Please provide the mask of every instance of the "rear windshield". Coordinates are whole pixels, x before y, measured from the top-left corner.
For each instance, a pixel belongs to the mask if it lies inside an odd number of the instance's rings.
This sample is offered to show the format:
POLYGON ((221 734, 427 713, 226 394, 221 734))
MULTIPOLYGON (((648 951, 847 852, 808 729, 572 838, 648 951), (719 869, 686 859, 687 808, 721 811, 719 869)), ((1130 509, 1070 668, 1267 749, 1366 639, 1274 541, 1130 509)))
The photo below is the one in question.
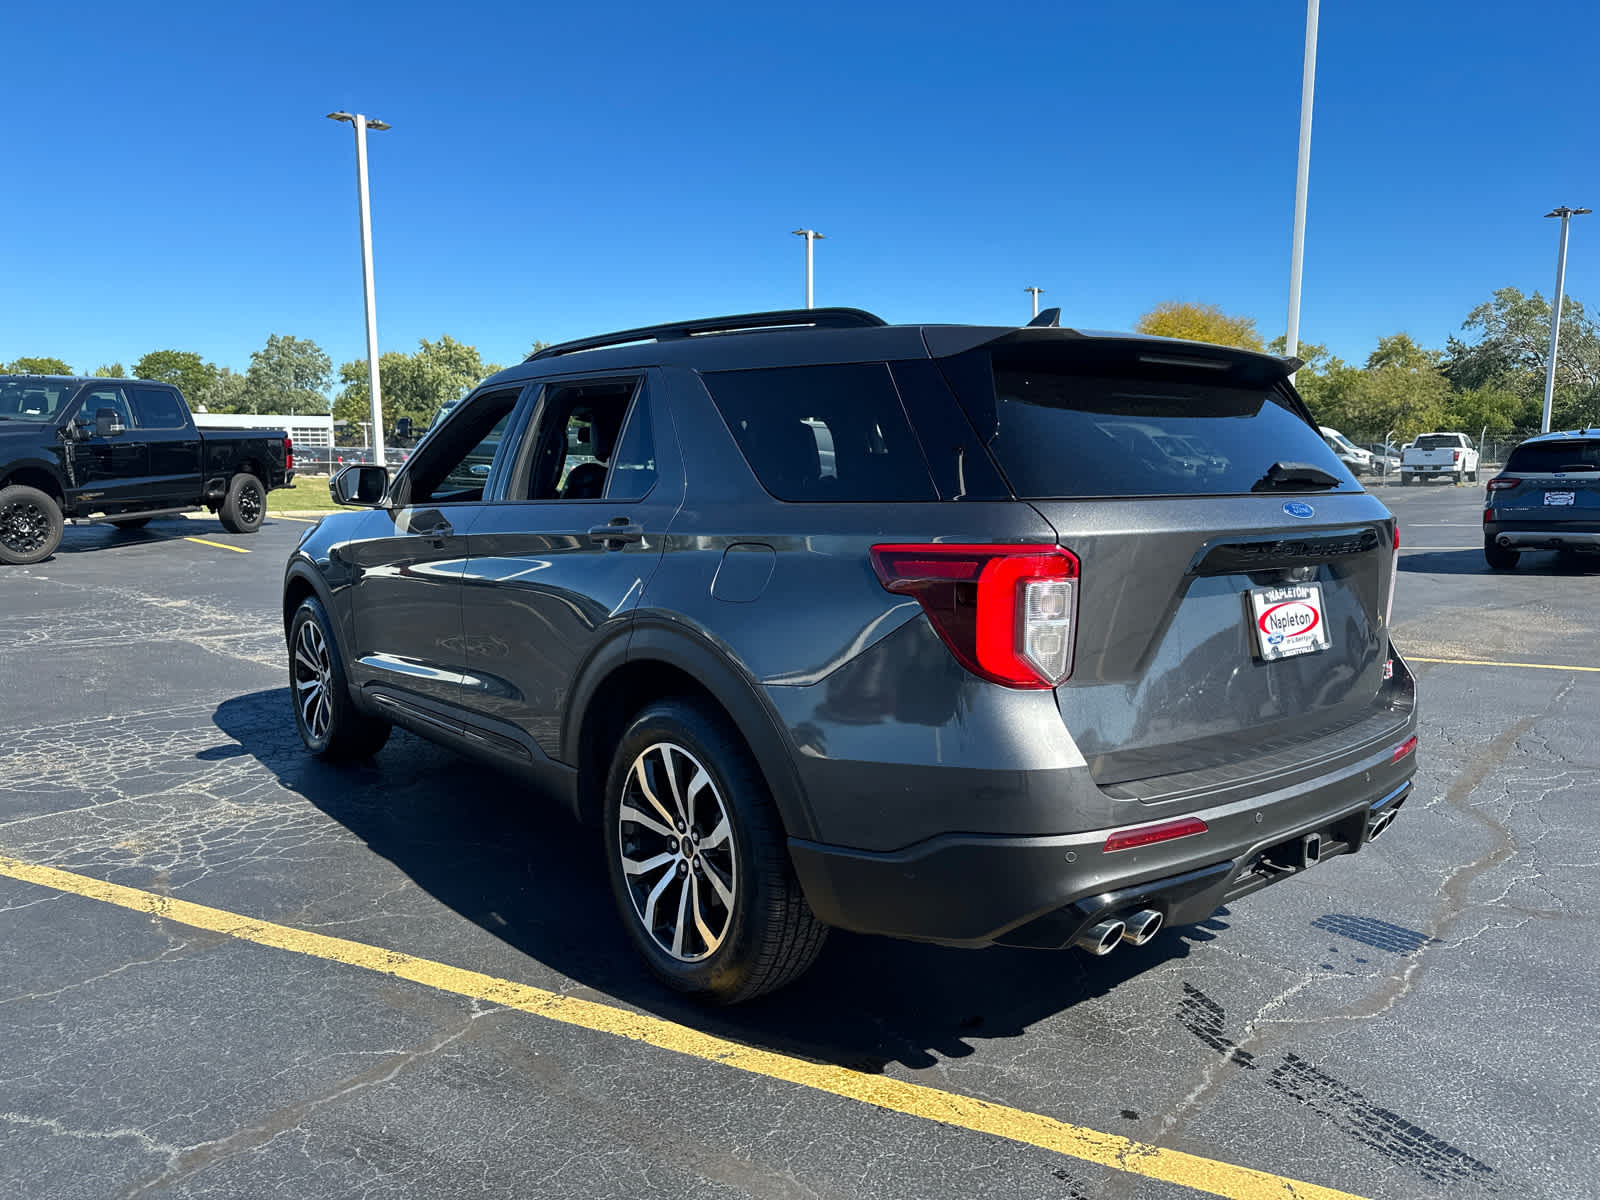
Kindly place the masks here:
POLYGON ((1463 446, 1460 436, 1452 435, 1430 434, 1418 437, 1413 444, 1413 448, 1418 450, 1459 449, 1463 446))
POLYGON ((1600 471, 1600 440, 1572 440, 1555 442, 1526 443, 1515 448, 1508 459, 1505 468, 1506 472, 1545 473, 1564 471, 1600 471))
MULTIPOLYGON (((1291 397, 1276 380, 1221 379, 1217 370, 1102 358, 1075 362, 1061 354, 1031 349, 996 349, 992 354, 993 404, 970 405, 969 412, 1017 495, 1031 499, 1122 496, 1221 495, 1249 493, 1275 463, 1308 464, 1338 479, 1338 490, 1355 491, 1360 487, 1317 430, 1290 408, 1291 397)), ((1307 485, 1288 485, 1274 491, 1331 490, 1307 485)))

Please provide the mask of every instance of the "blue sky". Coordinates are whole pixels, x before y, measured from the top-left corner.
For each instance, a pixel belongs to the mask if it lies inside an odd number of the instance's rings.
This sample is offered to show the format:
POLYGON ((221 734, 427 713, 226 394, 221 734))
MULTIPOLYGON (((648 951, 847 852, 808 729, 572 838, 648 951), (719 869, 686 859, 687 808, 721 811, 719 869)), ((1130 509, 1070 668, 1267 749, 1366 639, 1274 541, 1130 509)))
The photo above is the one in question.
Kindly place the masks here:
MULTIPOLYGON (((392 123, 370 141, 380 348, 408 350, 447 331, 504 364, 529 345, 660 320, 798 305, 803 301, 802 225, 818 228, 816 303, 865 306, 892 321, 1010 322, 1026 319, 1030 282, 1081 327, 1125 328, 1162 298, 1202 300, 1254 316, 1267 337, 1285 324, 1304 13, 1300 0, 1051 4, 567 5, 41 4, 19 0, 7 22, 7 81, 0 100, 13 186, 0 190, 0 358, 53 353, 80 370, 161 348, 187 349, 239 370, 271 332, 316 339, 337 363, 364 355, 352 134, 322 115, 346 107, 392 123)), ((1355 359, 1396 329, 1436 346, 1497 286, 1552 291, 1557 225, 1540 217, 1556 204, 1600 206, 1594 108, 1581 89, 1600 53, 1600 24, 1583 6, 1548 2, 1323 0, 1301 334, 1355 359)), ((1566 292, 1600 305, 1600 215, 1575 221, 1566 292)))

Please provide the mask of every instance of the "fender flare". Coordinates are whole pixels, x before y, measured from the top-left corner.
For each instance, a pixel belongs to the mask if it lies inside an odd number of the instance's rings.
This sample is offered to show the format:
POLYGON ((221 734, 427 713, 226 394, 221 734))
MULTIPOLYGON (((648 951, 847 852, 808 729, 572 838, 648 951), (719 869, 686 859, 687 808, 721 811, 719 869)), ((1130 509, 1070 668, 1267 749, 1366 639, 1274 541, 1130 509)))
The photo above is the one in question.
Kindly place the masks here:
POLYGON ((597 691, 614 672, 626 664, 653 661, 673 667, 694 678, 720 705, 752 751, 790 837, 812 840, 817 834, 792 755, 792 748, 775 711, 762 695, 760 685, 705 638, 680 626, 638 619, 626 636, 613 637, 593 654, 578 675, 568 699, 561 740, 561 761, 578 764, 583 720, 597 691))
POLYGON ((32 456, 8 461, 0 471, 0 480, 7 480, 19 471, 37 471, 48 475, 54 482, 57 492, 62 498, 62 507, 64 515, 69 515, 74 503, 73 493, 78 489, 70 485, 60 463, 47 458, 32 456))
MULTIPOLYGON (((341 608, 335 601, 332 590, 314 561, 297 550, 289 561, 285 571, 282 593, 286 594, 293 583, 302 582, 308 586, 326 612, 332 625, 335 639, 335 648, 344 666, 352 701, 365 712, 368 706, 363 703, 359 687, 355 683, 347 650, 349 635, 341 608)), ((284 614, 283 628, 286 640, 293 616, 292 612, 284 614)))

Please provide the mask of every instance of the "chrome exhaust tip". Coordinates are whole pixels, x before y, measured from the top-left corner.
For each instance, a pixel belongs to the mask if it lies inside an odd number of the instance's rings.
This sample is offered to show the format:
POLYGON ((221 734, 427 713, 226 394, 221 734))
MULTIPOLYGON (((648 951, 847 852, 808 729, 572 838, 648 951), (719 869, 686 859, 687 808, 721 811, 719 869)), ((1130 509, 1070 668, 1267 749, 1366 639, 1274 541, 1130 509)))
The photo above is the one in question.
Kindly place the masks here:
POLYGON ((1368 842, 1376 840, 1387 829, 1394 819, 1395 813, 1391 810, 1380 814, 1372 820, 1369 826, 1367 837, 1368 842))
POLYGON ((1113 951, 1124 936, 1126 928, 1125 923, 1119 919, 1108 919, 1093 926, 1077 936, 1075 943, 1078 947, 1096 956, 1103 956, 1113 951))
POLYGON ((1163 925, 1164 917, 1160 911, 1147 909, 1137 912, 1126 918, 1121 940, 1133 946, 1143 946, 1153 939, 1163 925))

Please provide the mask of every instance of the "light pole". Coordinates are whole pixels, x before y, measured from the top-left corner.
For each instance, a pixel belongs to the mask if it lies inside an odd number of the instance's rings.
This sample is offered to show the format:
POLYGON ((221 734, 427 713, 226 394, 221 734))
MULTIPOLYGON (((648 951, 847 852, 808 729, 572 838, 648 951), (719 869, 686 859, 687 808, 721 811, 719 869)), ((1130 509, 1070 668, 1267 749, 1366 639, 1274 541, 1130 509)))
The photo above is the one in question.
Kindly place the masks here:
POLYGON ((1035 286, 1024 287, 1024 291, 1032 294, 1032 313, 1033 317, 1037 317, 1039 312, 1039 296, 1045 289, 1035 286))
POLYGON ((1298 349, 1298 330, 1300 315, 1305 221, 1307 200, 1319 0, 1308 0, 1307 6, 1295 206, 1292 241, 1290 293, 1286 332, 1286 356, 1295 356, 1298 349))
POLYGON ((338 111, 326 115, 332 120, 351 123, 354 129, 357 161, 359 212, 366 322, 367 350, 373 450, 377 464, 386 465, 383 431, 370 223, 370 211, 366 141, 366 130, 384 131, 390 128, 390 124, 358 114, 338 111))
POLYGON ((824 239, 825 235, 811 229, 799 229, 792 231, 794 235, 803 237, 805 241, 805 306, 808 310, 813 307, 813 247, 814 241, 824 239))
POLYGON ((1548 433, 1551 427, 1554 384, 1561 316, 1564 294, 1564 275, 1568 241, 1569 222, 1572 216, 1589 214, 1591 209, 1561 206, 1546 214, 1546 218, 1560 218, 1561 224, 1555 294, 1552 304, 1552 323, 1542 415, 1541 433, 1548 433))

